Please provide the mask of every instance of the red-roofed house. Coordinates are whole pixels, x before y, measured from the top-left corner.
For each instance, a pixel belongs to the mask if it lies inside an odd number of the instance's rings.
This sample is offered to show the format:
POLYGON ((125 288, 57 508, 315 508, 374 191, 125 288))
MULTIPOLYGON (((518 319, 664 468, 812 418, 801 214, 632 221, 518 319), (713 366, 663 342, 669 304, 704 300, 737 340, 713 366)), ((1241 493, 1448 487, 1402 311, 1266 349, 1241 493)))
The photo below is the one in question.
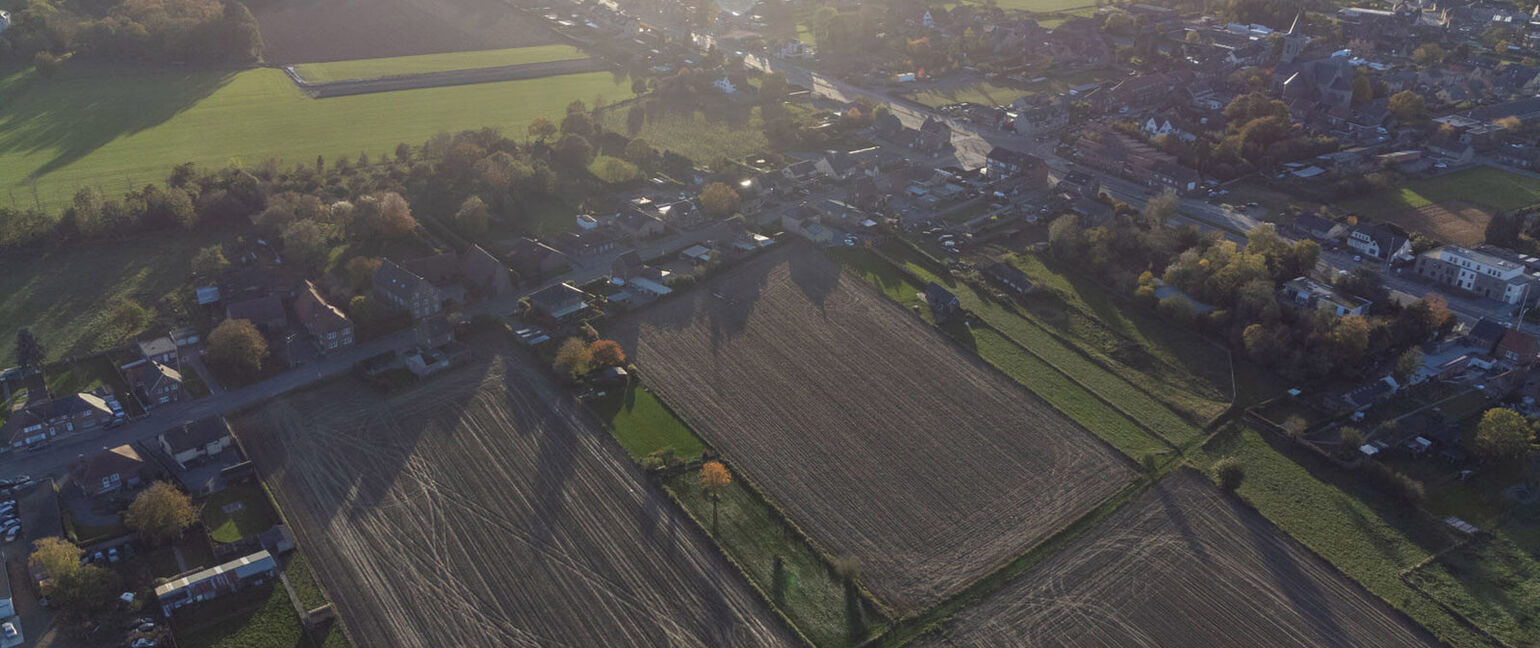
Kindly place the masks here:
POLYGON ((1519 367, 1527 367, 1535 364, 1538 356, 1540 356, 1540 343, 1535 337, 1517 330, 1509 329, 1505 333, 1497 345, 1495 353, 1500 360, 1511 363, 1519 367))
POLYGON ((321 349, 328 351, 349 347, 354 343, 354 327, 352 322, 338 309, 330 304, 321 296, 313 283, 307 280, 298 296, 293 303, 296 316, 321 349))

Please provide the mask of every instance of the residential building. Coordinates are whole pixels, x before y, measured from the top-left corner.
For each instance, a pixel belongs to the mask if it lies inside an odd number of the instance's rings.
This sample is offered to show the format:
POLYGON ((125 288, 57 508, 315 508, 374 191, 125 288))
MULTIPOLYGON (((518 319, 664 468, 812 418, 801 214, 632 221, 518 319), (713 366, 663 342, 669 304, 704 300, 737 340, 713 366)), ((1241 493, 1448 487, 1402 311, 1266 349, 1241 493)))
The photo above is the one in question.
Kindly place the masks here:
POLYGON ((928 115, 920 127, 918 136, 915 141, 914 148, 924 153, 933 154, 944 152, 951 149, 952 128, 944 121, 928 115))
POLYGON ((1035 156, 1017 151, 994 146, 986 156, 986 166, 989 176, 993 179, 1020 178, 1029 186, 1044 186, 1047 182, 1047 165, 1043 160, 1035 156))
POLYGON ((1347 228, 1341 224, 1327 218, 1311 213, 1301 213, 1295 220, 1293 224, 1294 229, 1314 240, 1321 241, 1333 241, 1342 239, 1345 235, 1347 228))
POLYGON ((408 271, 428 281, 439 291, 441 300, 452 300, 458 302, 470 302, 513 297, 513 283, 507 267, 493 255, 474 243, 462 255, 449 252, 405 261, 400 265, 408 271))
POLYGON ((144 482, 150 467, 133 447, 125 444, 76 459, 70 464, 68 473, 72 481, 88 495, 97 496, 111 493, 126 488, 136 488, 144 482))
POLYGON ((628 204, 619 211, 610 221, 612 225, 629 237, 637 241, 661 235, 665 232, 665 224, 659 217, 639 207, 628 204))
POLYGON ((986 266, 982 271, 983 275, 1019 295, 1025 295, 1032 290, 1033 284, 1028 276, 1018 268, 1010 264, 997 261, 986 266))
POLYGON ((563 321, 580 313, 587 308, 587 294, 565 282, 537 291, 529 297, 531 309, 555 322, 563 321))
POLYGON ((373 291, 376 297, 391 307, 409 312, 413 319, 420 319, 438 313, 442 310, 442 293, 430 282, 387 258, 382 260, 372 279, 373 291))
POLYGON ((1504 334, 1495 348, 1494 354, 1500 360, 1522 368, 1526 368, 1534 365, 1540 355, 1540 342, 1533 336, 1515 329, 1508 329, 1504 334))
POLYGON ((1465 344, 1474 347, 1482 353, 1493 353, 1496 347, 1509 329, 1506 325, 1498 321, 1483 317, 1465 334, 1464 339, 1465 344))
POLYGON ((1337 316, 1363 315, 1371 302, 1363 298, 1344 294, 1333 287, 1309 277, 1301 276, 1284 283, 1282 290, 1284 297, 1297 306, 1328 311, 1337 316))
POLYGON ((1351 248, 1365 256, 1386 261, 1410 254, 1410 243, 1407 238, 1383 226, 1375 224, 1357 225, 1349 230, 1345 243, 1351 248))
POLYGON ((142 358, 147 361, 157 362, 174 368, 179 367, 178 347, 176 343, 171 337, 163 336, 148 340, 138 341, 137 346, 142 358))
POLYGON ((3 450, 39 445, 57 437, 101 428, 121 416, 121 410, 116 402, 92 393, 79 393, 56 398, 50 397, 45 393, 39 398, 32 398, 20 409, 12 411, 4 423, 0 425, 0 442, 4 443, 3 450))
POLYGON ((354 342, 354 326, 350 319, 338 309, 330 304, 322 297, 314 284, 306 279, 299 295, 293 302, 294 311, 301 324, 312 337, 319 348, 325 351, 333 351, 351 346, 354 342))
POLYGON ((961 310, 960 300, 954 294, 935 282, 931 282, 926 285, 924 292, 925 298, 937 322, 943 322, 948 318, 961 310))
POLYGON ((1525 276, 1522 264, 1482 252, 1450 245, 1425 252, 1417 258, 1415 269, 1418 274, 1443 284, 1482 296, 1511 304, 1517 304, 1526 298, 1530 283, 1525 276))
POLYGON ((156 587, 154 593, 163 614, 170 616, 172 612, 188 604, 211 600, 223 595, 266 584, 276 578, 278 570, 277 562, 268 551, 263 550, 217 566, 189 574, 156 587))
POLYGON ((160 448, 177 463, 179 467, 186 469, 188 465, 200 459, 220 454, 234 445, 229 425, 223 417, 213 416, 177 426, 159 435, 158 440, 160 448))
POLYGON ((280 295, 267 295, 233 302, 227 302, 226 311, 226 318, 230 320, 247 320, 264 332, 271 333, 283 330, 287 323, 287 317, 280 295))
POLYGON ((157 361, 150 361, 137 364, 123 370, 123 375, 131 390, 147 411, 157 406, 179 401, 185 392, 183 377, 179 371, 157 361))
POLYGON ((511 267, 521 279, 530 280, 557 274, 570 269, 572 265, 561 252, 542 242, 528 238, 520 238, 513 241, 506 256, 511 267))

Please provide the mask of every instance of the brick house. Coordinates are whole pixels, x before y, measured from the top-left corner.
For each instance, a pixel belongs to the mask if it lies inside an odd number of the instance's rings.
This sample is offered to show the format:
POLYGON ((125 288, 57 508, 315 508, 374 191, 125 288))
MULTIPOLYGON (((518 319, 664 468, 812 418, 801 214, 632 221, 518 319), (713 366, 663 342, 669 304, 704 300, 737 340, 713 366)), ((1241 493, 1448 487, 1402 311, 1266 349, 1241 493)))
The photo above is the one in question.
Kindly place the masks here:
POLYGON ((96 394, 80 393, 54 398, 45 396, 35 403, 30 400, 23 408, 13 411, 0 429, 0 440, 6 450, 38 445, 57 437, 101 428, 118 417, 116 403, 96 394))
POLYGON ((442 309, 443 293, 427 280, 389 259, 382 259, 381 263, 373 275, 372 282, 373 291, 376 297, 393 308, 409 312, 413 319, 420 319, 439 313, 442 309))
POLYGON ((183 469, 196 460, 216 455, 233 446, 233 441, 230 429, 224 417, 215 416, 183 424, 159 435, 158 442, 162 450, 168 455, 183 469))
POLYGON ((158 361, 148 361, 139 363, 124 370, 123 374, 130 388, 146 410, 181 400, 185 394, 183 377, 179 371, 158 361))
POLYGON ((299 295, 292 304, 297 318, 321 349, 328 351, 349 347, 354 343, 354 326, 350 319, 338 309, 330 304, 321 296, 313 283, 305 280, 299 295))
POLYGON ((69 465, 69 476, 87 495, 94 496, 104 495, 126 488, 136 488, 144 482, 149 466, 131 445, 121 445, 116 447, 77 459, 69 465))

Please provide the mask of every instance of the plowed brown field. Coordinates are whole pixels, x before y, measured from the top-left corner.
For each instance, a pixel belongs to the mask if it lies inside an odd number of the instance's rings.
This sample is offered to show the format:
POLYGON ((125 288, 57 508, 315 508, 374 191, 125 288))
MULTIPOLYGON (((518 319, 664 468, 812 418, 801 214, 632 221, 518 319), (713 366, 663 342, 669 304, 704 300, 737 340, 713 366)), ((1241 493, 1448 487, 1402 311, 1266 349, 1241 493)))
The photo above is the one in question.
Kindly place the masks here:
POLYGON ((634 355, 648 384, 744 473, 765 490, 826 550, 858 559, 864 584, 899 615, 925 608, 991 571, 1100 502, 1127 482, 1132 472, 1114 452, 1039 399, 951 345, 938 332, 874 292, 820 251, 800 243, 763 255, 691 291, 642 310, 611 333, 634 355))
POLYGON ((555 390, 520 357, 494 344, 478 343, 485 358, 438 376, 413 391, 387 398, 349 378, 284 398, 235 421, 238 434, 281 504, 358 647, 647 646, 782 646, 796 643, 698 529, 636 471, 626 456, 586 413, 555 390))
POLYGON ((1187 471, 1172 475, 1104 521, 1079 540, 980 603, 960 612, 938 633, 917 642, 916 646, 950 647, 1051 646, 1338 648, 1403 648, 1438 645, 1424 631, 1288 537, 1255 512, 1225 496, 1195 473, 1187 471))
POLYGON ((541 21, 494 0, 272 0, 253 9, 264 43, 263 57, 268 64, 306 63, 521 47, 561 42, 541 21))

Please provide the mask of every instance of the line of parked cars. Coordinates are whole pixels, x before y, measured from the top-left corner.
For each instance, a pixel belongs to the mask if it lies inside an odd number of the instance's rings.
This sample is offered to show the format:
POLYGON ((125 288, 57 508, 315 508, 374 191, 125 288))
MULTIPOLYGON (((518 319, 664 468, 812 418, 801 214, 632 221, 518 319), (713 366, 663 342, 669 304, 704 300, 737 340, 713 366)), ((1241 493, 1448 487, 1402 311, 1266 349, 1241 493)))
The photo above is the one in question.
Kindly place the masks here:
POLYGON ((0 502, 0 537, 3 537, 3 542, 8 544, 17 540, 22 534, 19 505, 15 499, 8 498, 18 490, 32 483, 31 478, 24 475, 8 479, 0 479, 0 492, 9 499, 0 502))

